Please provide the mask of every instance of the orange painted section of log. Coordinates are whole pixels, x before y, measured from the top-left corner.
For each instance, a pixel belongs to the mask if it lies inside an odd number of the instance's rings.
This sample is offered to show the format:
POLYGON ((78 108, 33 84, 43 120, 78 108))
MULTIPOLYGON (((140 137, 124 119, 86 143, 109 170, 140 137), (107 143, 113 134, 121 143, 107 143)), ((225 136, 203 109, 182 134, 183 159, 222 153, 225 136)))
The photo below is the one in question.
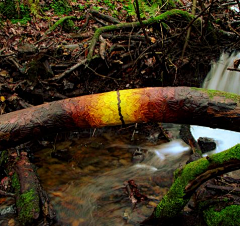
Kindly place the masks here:
POLYGON ((120 114, 122 115, 125 124, 153 121, 173 121, 177 117, 175 108, 170 108, 169 101, 175 100, 175 87, 169 87, 163 89, 151 88, 147 88, 127 90, 119 90, 119 102, 117 91, 73 98, 64 101, 63 108, 70 112, 71 116, 78 127, 99 127, 117 125, 121 125, 120 114), (120 113, 119 111, 118 104, 120 107, 120 113))
POLYGON ((124 124, 153 121, 158 122, 167 122, 186 123, 186 122, 203 125, 205 118, 209 121, 209 116, 215 119, 224 115, 227 117, 232 117, 236 118, 239 112, 239 107, 236 108, 236 115, 234 109, 232 110, 229 104, 233 101, 220 97, 210 99, 207 93, 195 90, 188 87, 166 87, 162 88, 147 88, 127 90, 114 91, 106 93, 97 94, 68 99, 62 101, 62 106, 70 115, 77 127, 100 127, 118 125, 123 124, 119 117, 122 115, 124 124), (227 109, 221 112, 221 104, 226 105, 227 109), (195 121, 197 117, 202 121, 195 121), (214 108, 210 108, 212 104, 214 108))
POLYGON ((116 90, 112 92, 91 95, 68 99, 68 100, 64 101, 63 108, 67 110, 71 114, 71 116, 78 127, 101 127, 106 126, 117 125, 121 124, 118 111, 118 102, 116 90))

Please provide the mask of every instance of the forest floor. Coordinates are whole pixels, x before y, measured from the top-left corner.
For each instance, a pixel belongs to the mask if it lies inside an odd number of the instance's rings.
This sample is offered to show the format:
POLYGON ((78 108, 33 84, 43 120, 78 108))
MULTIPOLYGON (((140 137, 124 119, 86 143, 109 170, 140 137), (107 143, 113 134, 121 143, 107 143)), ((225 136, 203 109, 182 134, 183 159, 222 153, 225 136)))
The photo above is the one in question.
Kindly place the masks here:
POLYGON ((149 17, 155 18, 162 14, 166 15, 161 22, 157 21, 148 26, 143 24, 134 28, 131 24, 138 21, 136 14, 130 14, 123 2, 115 2, 114 6, 104 3, 93 1, 84 8, 83 2, 71 2, 71 12, 67 15, 56 15, 53 9, 46 10, 42 16, 35 16, 24 24, 18 22, 13 23, 6 18, 2 22, 2 28, 0 32, 0 87, 1 103, 0 110, 1 114, 46 102, 78 96, 115 90, 145 87, 170 86, 189 86, 200 87, 210 68, 211 61, 217 59, 222 51, 233 51, 239 48, 239 15, 224 1, 198 6, 196 11, 198 22, 194 24, 191 18, 191 6, 188 1, 181 1, 186 4, 176 5, 177 9, 187 13, 186 15, 173 10, 168 12, 169 8, 155 8, 154 13, 145 12, 142 22, 146 21, 149 17), (114 28, 102 33, 93 45, 93 41, 99 28, 122 25, 127 22, 128 27, 121 29, 114 28), (184 50, 186 39, 187 31, 192 23, 190 37, 184 50), (210 24, 210 28, 205 25, 210 24))
MULTIPOLYGON (((153 8, 147 6, 138 13, 137 8, 131 7, 124 1, 117 1, 113 3, 109 1, 69 1, 69 4, 61 14, 57 14, 54 7, 45 9, 37 14, 31 14, 31 19, 11 20, 3 15, 0 26, 0 114, 3 114, 48 102, 79 96, 116 90, 149 87, 176 86, 185 86, 200 87, 210 68, 211 61, 217 60, 222 51, 232 52, 240 48, 240 19, 237 3, 231 4, 227 1, 210 1, 196 7, 196 16, 192 16, 192 6, 188 0, 183 0, 176 4, 174 8, 170 6, 157 7, 153 8), (189 31, 190 37, 186 38, 189 31)), ((26 171, 34 172, 34 166, 30 164, 25 152, 17 156, 15 150, 10 150, 9 164, 16 164, 15 168, 19 170, 18 174, 23 176, 26 171), (28 165, 25 169, 24 164, 28 165)), ((39 190, 41 201, 46 204, 45 217, 54 218, 48 199, 33 173, 28 181, 21 180, 21 184, 34 184, 35 190, 39 190)), ((9 178, 2 166, 3 162, 3 152, 1 152, 0 166, 1 172, 1 191, 9 192, 9 178)), ((39 139, 40 146, 51 145, 48 141, 39 139)), ((57 137, 51 137, 51 141, 61 140, 61 136, 57 137)), ((39 1, 51 5, 53 1, 39 1)), ((5 196, 12 196, 10 192, 5 196)), ((28 144, 23 147, 27 150, 28 144)))

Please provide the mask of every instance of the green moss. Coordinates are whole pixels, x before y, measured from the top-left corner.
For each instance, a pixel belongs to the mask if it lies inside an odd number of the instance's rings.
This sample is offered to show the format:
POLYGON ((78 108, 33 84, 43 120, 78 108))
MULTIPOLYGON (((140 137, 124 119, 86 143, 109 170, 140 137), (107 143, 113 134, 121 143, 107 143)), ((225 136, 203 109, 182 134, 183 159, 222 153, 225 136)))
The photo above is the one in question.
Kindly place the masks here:
POLYGON ((31 223, 32 219, 34 219, 34 215, 36 212, 40 212, 39 205, 39 199, 34 190, 32 189, 29 190, 29 191, 22 194, 20 196, 16 203, 18 209, 20 209, 20 211, 18 215, 19 221, 24 225, 30 223, 31 223))
POLYGON ((205 220, 208 226, 220 226, 218 225, 225 226, 239 226, 240 224, 240 205, 232 205, 226 207, 220 211, 216 211, 214 207, 209 208, 208 210, 204 210, 203 212, 205 220))
POLYGON ((186 196, 185 189, 188 184, 198 176, 204 173, 208 170, 210 166, 214 167, 218 166, 224 162, 229 160, 234 159, 240 160, 240 144, 239 144, 223 152, 215 154, 211 156, 207 159, 206 158, 202 158, 196 161, 190 163, 185 166, 181 171, 177 170, 175 174, 175 180, 168 193, 163 198, 156 208, 154 213, 154 217, 159 218, 163 217, 168 218, 175 217, 184 207, 191 198, 186 196))
POLYGON ((195 178, 207 169, 210 163, 209 162, 206 158, 203 158, 196 161, 190 163, 186 165, 182 171, 181 175, 179 175, 179 171, 177 172, 178 176, 174 182, 166 196, 164 196, 164 197, 158 205, 155 211, 155 217, 159 218, 162 216, 170 218, 176 216, 182 209, 187 203, 189 200, 189 198, 185 198, 185 188, 191 180, 195 179, 195 178))
POLYGON ((213 98, 215 96, 220 96, 224 97, 228 99, 233 99, 231 100, 238 101, 239 103, 240 99, 240 96, 236 94, 232 93, 225 92, 221 91, 212 90, 208 90, 207 92, 210 98, 213 98))
POLYGON ((240 159, 240 144, 238 144, 233 147, 229 149, 215 155, 209 157, 209 161, 211 161, 216 164, 223 164, 224 161, 228 161, 232 159, 240 159))
POLYGON ((234 94, 235 93, 230 93, 222 91, 214 90, 210 90, 201 88, 197 88, 193 87, 191 89, 204 92, 207 94, 208 94, 209 98, 212 99, 217 96, 224 97, 227 99, 232 99, 233 101, 240 102, 240 95, 234 94))
POLYGON ((51 27, 49 29, 47 32, 48 33, 53 31, 60 25, 64 23, 64 21, 73 19, 77 18, 74 16, 66 16, 60 19, 51 27))
POLYGON ((35 219, 35 217, 34 216, 40 212, 39 205, 39 198, 37 192, 33 189, 31 189, 26 192, 22 194, 20 194, 21 192, 21 187, 17 173, 15 172, 12 177, 12 185, 14 189, 16 194, 19 198, 17 199, 16 204, 18 211, 18 218, 22 225, 31 224, 33 219, 35 219))
MULTIPOLYGON (((135 22, 131 23, 122 23, 114 25, 107 26, 99 28, 95 31, 94 38, 93 36, 92 40, 90 44, 89 51, 87 58, 89 62, 91 60, 93 56, 94 48, 97 42, 100 35, 105 32, 110 31, 116 30, 129 28, 133 28, 140 27, 140 22, 135 22)), ((166 21, 170 19, 172 17, 180 16, 188 21, 190 21, 195 17, 189 13, 188 12, 176 9, 172 9, 156 17, 151 18, 147 20, 143 20, 142 23, 146 26, 156 23, 166 21)), ((201 25, 201 21, 198 19, 199 20, 195 21, 194 25, 200 26, 201 25)), ((163 26, 166 27, 166 25, 163 26)))
POLYGON ((16 172, 15 172, 12 177, 11 179, 12 185, 12 186, 17 194, 18 193, 20 192, 20 184, 18 176, 16 172))
POLYGON ((176 180, 179 175, 181 175, 182 171, 182 170, 183 169, 179 168, 175 170, 174 173, 174 182, 176 180))
POLYGON ((74 29, 75 25, 73 21, 68 19, 69 20, 65 20, 63 24, 63 30, 67 32, 72 32, 74 29))

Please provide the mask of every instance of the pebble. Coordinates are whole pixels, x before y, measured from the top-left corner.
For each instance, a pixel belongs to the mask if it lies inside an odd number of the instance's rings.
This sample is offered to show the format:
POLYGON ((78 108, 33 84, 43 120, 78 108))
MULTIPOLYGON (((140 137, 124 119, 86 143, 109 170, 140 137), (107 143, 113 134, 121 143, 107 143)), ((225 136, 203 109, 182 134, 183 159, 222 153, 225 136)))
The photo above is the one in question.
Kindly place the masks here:
POLYGON ((69 147, 72 143, 72 141, 63 141, 65 142, 61 142, 57 144, 56 145, 56 150, 60 150, 69 148, 69 147))
POLYGON ((119 162, 120 163, 125 166, 130 164, 129 163, 129 162, 123 159, 120 159, 119 162))
POLYGON ((90 165, 86 167, 82 170, 86 173, 93 171, 96 171, 98 169, 93 166, 90 165))
POLYGON ((1 206, 0 213, 0 215, 13 214, 17 213, 16 212, 15 207, 15 205, 10 205, 12 206, 4 206, 6 207, 2 206, 4 207, 1 206))
POLYGON ((157 207, 158 204, 152 201, 151 201, 147 204, 153 207, 157 207))

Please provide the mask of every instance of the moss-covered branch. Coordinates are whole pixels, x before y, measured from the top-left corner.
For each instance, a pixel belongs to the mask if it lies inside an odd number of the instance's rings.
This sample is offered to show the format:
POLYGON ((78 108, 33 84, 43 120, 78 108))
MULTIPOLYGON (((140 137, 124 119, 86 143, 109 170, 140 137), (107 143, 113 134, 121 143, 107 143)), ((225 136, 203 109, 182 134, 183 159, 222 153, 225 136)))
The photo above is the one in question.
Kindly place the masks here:
MULTIPOLYGON (((89 62, 92 59, 95 46, 101 34, 108 31, 112 31, 121 29, 126 28, 134 28, 141 27, 141 26, 140 22, 135 22, 131 23, 124 23, 113 25, 102 27, 97 29, 91 41, 89 49, 89 52, 87 58, 89 62)), ((159 15, 159 16, 142 21, 142 23, 144 26, 148 26, 161 21, 166 21, 170 19, 171 17, 175 16, 179 16, 186 21, 190 22, 193 18, 194 20, 194 16, 189 13, 188 12, 176 9, 173 9, 159 15)), ((198 20, 194 23, 199 23, 200 26, 200 20, 198 20)))
POLYGON ((215 176, 220 175, 227 172, 235 170, 240 168, 240 144, 239 144, 223 152, 216 154, 206 158, 202 158, 196 161, 190 163, 185 166, 181 171, 176 174, 177 176, 167 195, 165 195, 154 211, 154 217, 161 219, 168 219, 174 217, 182 210, 189 200, 193 192, 197 188, 196 183, 199 187, 200 183, 195 179, 200 177, 201 184, 207 180, 215 176))
POLYGON ((25 152, 22 152, 20 158, 13 154, 12 157, 12 162, 14 162, 13 170, 16 172, 12 176, 12 185, 14 189, 16 197, 16 204, 18 215, 18 219, 21 225, 36 225, 38 220, 44 219, 47 223, 48 220, 50 222, 55 216, 51 206, 49 205, 49 201, 47 195, 42 189, 40 185, 39 181, 36 175, 33 164, 30 163, 28 158, 25 152))
POLYGON ((62 24, 67 20, 75 19, 77 17, 73 16, 66 16, 62 18, 57 21, 54 25, 50 27, 46 33, 47 34, 55 30, 58 26, 62 24))
POLYGON ((212 207, 209 209, 203 211, 203 214, 206 222, 208 226, 217 226, 222 225, 231 226, 235 226, 240 225, 240 216, 239 218, 240 212, 240 205, 229 205, 231 206, 227 206, 220 211, 216 211, 216 208, 212 207))

